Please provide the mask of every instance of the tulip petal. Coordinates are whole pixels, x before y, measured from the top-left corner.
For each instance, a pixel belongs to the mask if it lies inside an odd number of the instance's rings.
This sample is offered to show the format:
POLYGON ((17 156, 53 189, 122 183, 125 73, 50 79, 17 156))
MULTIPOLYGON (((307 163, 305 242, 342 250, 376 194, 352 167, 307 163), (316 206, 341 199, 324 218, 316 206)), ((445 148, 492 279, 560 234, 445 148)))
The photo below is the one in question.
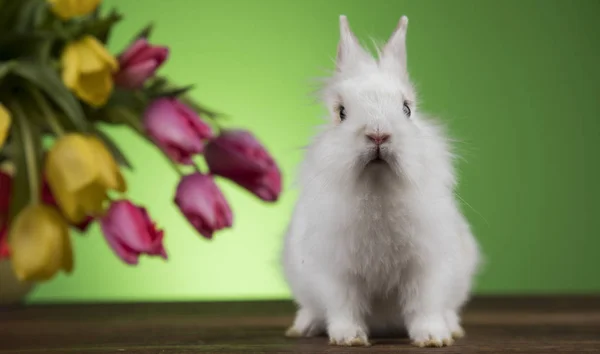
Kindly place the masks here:
POLYGON ((101 140, 93 136, 88 136, 87 138, 95 154, 95 160, 98 165, 104 167, 100 169, 100 180, 105 187, 105 188, 115 190, 124 193, 127 191, 127 185, 121 173, 118 165, 109 151, 101 140))
POLYGON ((0 171, 0 215, 7 215, 9 211, 10 203, 11 199, 12 181, 12 176, 7 173, 3 171, 0 171))
POLYGON ((84 216, 80 218, 78 222, 83 222, 86 216, 90 215, 95 216, 99 216, 103 214, 104 210, 104 203, 107 199, 107 195, 106 190, 103 185, 97 184, 90 184, 76 193, 76 197, 79 202, 80 207, 84 216))
POLYGON ((179 183, 176 191, 175 202, 193 227, 203 236, 210 239, 214 232, 232 226, 232 214, 229 206, 225 198, 211 177, 200 173, 195 173, 183 177, 179 183))
POLYGON ((108 100, 113 88, 113 83, 111 74, 107 71, 100 71, 98 72, 93 72, 88 74, 80 73, 76 85, 73 89, 80 98, 92 106, 97 107, 103 106, 108 100))
POLYGON ((61 55, 62 75, 62 79, 66 86, 71 89, 75 87, 77 83, 79 70, 78 71, 79 60, 76 47, 71 46, 67 46, 64 50, 61 55))
POLYGON ((104 61, 105 64, 107 64, 110 71, 115 72, 119 69, 119 63, 105 48, 96 38, 90 35, 86 35, 80 40, 82 44, 86 46, 88 50, 93 51, 98 58, 104 61))
POLYGON ((128 64, 129 66, 133 66, 138 65, 141 63, 150 61, 156 63, 156 67, 160 66, 168 57, 169 51, 167 47, 152 46, 148 46, 133 54, 128 64))
POLYGON ((121 68, 127 67, 127 66, 131 65, 132 59, 134 56, 149 46, 148 41, 144 38, 138 39, 119 56, 118 60, 121 68))
MULTIPOLYGON (((59 210, 59 207, 54 197, 46 180, 44 180, 42 187, 42 194, 41 198, 43 203, 50 206, 55 207, 59 210)), ((94 220, 94 218, 88 215, 83 221, 72 226, 81 231, 86 231, 91 224, 94 220)), ((1 214, 1 207, 0 212, 1 214)), ((0 194, 1 196, 1 191, 0 194)))
POLYGON ((78 70, 80 74, 85 74, 94 73, 100 71, 104 71, 107 63, 104 57, 98 55, 96 51, 90 47, 89 40, 83 39, 73 43, 71 47, 74 47, 78 57, 78 70))
POLYGON ((10 113, 0 102, 0 148, 2 148, 5 142, 9 132, 12 120, 12 118, 10 113))
POLYGON ((5 258, 9 258, 10 256, 10 249, 8 243, 8 229, 9 229, 7 221, 5 216, 2 216, 2 214, 0 214, 0 260, 5 258))
POLYGON ((71 248, 64 243, 70 243, 68 226, 56 209, 43 205, 29 205, 22 210, 13 221, 9 233, 9 243, 11 251, 11 262, 17 276, 21 281, 42 280, 47 280, 53 277, 61 268, 72 269, 72 259, 71 248))
POLYGON ((152 60, 148 60, 150 61, 143 62, 137 65, 131 67, 126 70, 119 71, 115 77, 115 83, 121 87, 138 88, 142 87, 145 82, 154 72, 158 66, 156 61, 152 60))
MULTIPOLYGON (((147 107, 144 117, 144 125, 146 130, 153 141, 175 161, 184 164, 192 164, 191 156, 202 153, 204 149, 203 136, 199 134, 187 112, 179 110, 175 99, 162 98, 154 101, 147 107)), ((196 115, 194 119, 199 119, 196 115)))
POLYGON ((53 13, 54 13, 59 17, 64 20, 66 20, 70 19, 73 15, 71 9, 72 9, 71 4, 72 0, 48 0, 51 5, 51 9, 53 13))
MULTIPOLYGON (((105 237, 109 245, 118 257, 122 259, 126 263, 130 265, 137 265, 139 261, 138 256, 139 254, 124 244, 118 239, 111 237, 105 237)), ((110 227, 102 226, 102 230, 105 235, 114 233, 110 227)))
POLYGON ((266 150, 250 132, 242 130, 230 130, 224 132, 216 138, 210 141, 205 148, 204 156, 211 173, 231 180, 252 193, 264 201, 273 202, 277 200, 281 192, 281 173, 275 162, 266 150))
POLYGON ((145 209, 137 206, 126 200, 120 200, 112 203, 107 213, 101 220, 101 225, 104 235, 114 252, 128 264, 137 264, 139 255, 145 254, 167 258, 166 253, 162 244, 164 235, 162 230, 158 230, 145 209))
POLYGON ((59 139, 50 150, 46 156, 45 171, 45 175, 53 195, 64 214, 71 222, 76 223, 83 221, 85 217, 85 213, 82 209, 77 198, 76 193, 92 184, 97 180, 99 173, 99 168, 94 159, 94 155, 89 145, 84 137, 76 134, 68 134, 59 139))

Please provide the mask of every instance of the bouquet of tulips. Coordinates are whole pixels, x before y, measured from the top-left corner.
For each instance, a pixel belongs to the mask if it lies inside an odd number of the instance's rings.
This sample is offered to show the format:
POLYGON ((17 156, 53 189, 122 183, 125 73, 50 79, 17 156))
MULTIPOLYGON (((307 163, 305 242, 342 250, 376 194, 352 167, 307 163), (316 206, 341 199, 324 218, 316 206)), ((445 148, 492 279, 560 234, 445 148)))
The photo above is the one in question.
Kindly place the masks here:
POLYGON ((219 114, 203 107, 189 97, 190 86, 179 86, 158 74, 159 69, 169 56, 168 48, 150 43, 151 26, 140 31, 123 51, 114 56, 106 48, 112 27, 123 18, 115 9, 104 16, 100 10, 100 0, 0 0, 0 194, 0 258, 9 258, 17 278, 23 281, 42 281, 50 279, 61 270, 69 274, 73 268, 73 255, 70 238, 70 229, 85 231, 91 223, 98 222, 108 244, 126 264, 136 264, 141 254, 168 258, 163 243, 163 233, 144 208, 127 198, 127 184, 120 169, 132 167, 118 146, 101 128, 107 124, 126 126, 157 147, 182 176, 174 191, 174 203, 200 235, 210 240, 217 231, 233 226, 233 214, 227 201, 215 183, 214 178, 227 178, 267 202, 276 202, 281 191, 281 173, 274 160, 251 132, 238 129, 223 129, 218 123, 219 114), (204 158, 206 172, 193 161, 195 157, 204 158), (190 173, 184 173, 182 166, 189 166, 190 173))

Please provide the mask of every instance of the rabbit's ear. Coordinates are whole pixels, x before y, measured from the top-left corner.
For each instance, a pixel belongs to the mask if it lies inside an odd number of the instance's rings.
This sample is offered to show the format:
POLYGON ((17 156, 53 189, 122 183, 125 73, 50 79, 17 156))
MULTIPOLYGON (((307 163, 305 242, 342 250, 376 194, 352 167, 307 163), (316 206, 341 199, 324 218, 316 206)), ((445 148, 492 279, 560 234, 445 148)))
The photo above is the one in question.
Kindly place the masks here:
POLYGON ((356 37, 351 30, 347 19, 345 15, 340 15, 339 19, 340 33, 340 38, 337 50, 336 67, 338 71, 345 67, 351 66, 357 64, 362 61, 368 60, 370 57, 368 53, 362 48, 356 37))
POLYGON ((407 62, 406 39, 408 20, 407 16, 402 16, 396 29, 384 47, 380 61, 382 66, 387 69, 391 70, 403 76, 407 75, 407 62))

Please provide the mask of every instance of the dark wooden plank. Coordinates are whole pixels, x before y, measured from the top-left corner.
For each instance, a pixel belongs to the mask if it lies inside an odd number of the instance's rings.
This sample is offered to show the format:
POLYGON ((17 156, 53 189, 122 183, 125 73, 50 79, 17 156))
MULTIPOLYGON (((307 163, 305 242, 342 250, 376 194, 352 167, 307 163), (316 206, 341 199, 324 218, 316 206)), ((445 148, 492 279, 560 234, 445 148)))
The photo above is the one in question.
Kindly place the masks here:
POLYGON ((600 352, 600 296, 568 297, 477 297, 468 306, 465 315, 466 337, 450 348, 432 349, 413 348, 406 338, 375 338, 371 348, 342 348, 329 346, 325 337, 306 339, 289 339, 282 336, 285 329, 291 322, 295 306, 286 301, 208 303, 81 304, 59 305, 39 305, 22 307, 0 308, 0 353, 166 353, 230 353, 243 352, 266 353, 284 352, 301 353, 371 353, 375 352, 424 353, 496 353, 500 352, 539 353, 573 353, 600 352))

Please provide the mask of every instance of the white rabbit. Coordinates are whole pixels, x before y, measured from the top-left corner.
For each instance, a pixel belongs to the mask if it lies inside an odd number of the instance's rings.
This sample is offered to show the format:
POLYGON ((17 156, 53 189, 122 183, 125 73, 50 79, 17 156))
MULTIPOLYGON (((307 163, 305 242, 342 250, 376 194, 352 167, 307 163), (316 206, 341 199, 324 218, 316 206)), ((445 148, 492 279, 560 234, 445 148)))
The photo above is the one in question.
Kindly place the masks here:
POLYGON ((456 183, 451 148, 442 128, 418 110, 415 92, 408 77, 405 40, 409 19, 402 15, 397 29, 375 59, 363 49, 350 29, 346 17, 340 17, 340 34, 335 73, 324 84, 323 100, 330 113, 328 122, 308 147, 299 175, 300 193, 285 238, 282 255, 284 274, 299 309, 293 324, 285 334, 292 337, 309 336, 328 333, 331 345, 369 346, 369 336, 390 331, 406 331, 415 346, 446 346, 465 334, 460 323, 460 310, 468 299, 479 262, 479 248, 453 194, 456 183))

